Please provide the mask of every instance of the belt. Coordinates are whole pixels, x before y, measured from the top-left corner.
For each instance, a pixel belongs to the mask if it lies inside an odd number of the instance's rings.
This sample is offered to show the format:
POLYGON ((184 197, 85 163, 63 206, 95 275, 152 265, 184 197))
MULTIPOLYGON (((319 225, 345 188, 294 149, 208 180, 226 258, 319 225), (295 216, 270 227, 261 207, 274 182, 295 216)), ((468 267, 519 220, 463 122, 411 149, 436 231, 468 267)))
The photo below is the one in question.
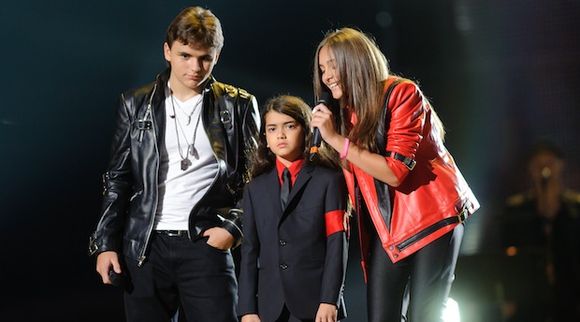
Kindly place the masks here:
POLYGON ((188 230, 155 230, 156 233, 162 235, 164 235, 170 237, 181 237, 185 236, 188 237, 189 235, 189 234, 188 230))

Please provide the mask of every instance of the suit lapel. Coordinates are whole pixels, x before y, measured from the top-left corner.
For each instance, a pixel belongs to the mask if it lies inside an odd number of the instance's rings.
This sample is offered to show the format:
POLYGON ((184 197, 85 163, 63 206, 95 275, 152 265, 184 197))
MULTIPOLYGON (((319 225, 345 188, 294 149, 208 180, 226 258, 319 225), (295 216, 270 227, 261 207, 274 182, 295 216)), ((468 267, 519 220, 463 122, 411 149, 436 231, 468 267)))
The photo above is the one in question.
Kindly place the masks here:
POLYGON ((276 168, 275 167, 267 173, 262 191, 264 191, 264 197, 265 202, 269 201, 271 204, 271 209, 278 210, 274 215, 278 218, 281 216, 282 212, 281 208, 280 195, 280 185, 278 177, 276 168))

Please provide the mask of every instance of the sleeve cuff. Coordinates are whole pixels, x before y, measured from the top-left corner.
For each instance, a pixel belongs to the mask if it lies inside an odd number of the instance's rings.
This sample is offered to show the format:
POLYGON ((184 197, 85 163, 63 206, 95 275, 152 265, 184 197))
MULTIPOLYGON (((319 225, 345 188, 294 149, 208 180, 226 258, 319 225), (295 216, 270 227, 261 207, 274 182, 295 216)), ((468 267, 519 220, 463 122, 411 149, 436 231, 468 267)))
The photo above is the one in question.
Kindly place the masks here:
POLYGON ((241 218, 242 211, 238 209, 231 209, 229 212, 229 216, 231 219, 226 218, 221 216, 219 216, 222 221, 221 227, 227 230, 234 238, 234 244, 232 248, 234 248, 240 245, 243 235, 241 228, 241 218))

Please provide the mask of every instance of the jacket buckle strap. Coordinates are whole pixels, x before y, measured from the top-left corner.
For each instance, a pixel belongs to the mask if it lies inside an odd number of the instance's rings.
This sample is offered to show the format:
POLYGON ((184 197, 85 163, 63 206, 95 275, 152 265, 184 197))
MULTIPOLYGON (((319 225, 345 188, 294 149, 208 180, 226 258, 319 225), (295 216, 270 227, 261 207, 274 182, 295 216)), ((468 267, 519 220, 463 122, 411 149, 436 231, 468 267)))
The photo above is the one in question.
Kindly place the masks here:
POLYGON ((92 235, 89 239, 89 255, 94 255, 99 249, 99 247, 96 242, 96 238, 93 236, 92 235))
POLYGON ((463 208, 463 210, 456 215, 457 219, 457 222, 461 224, 462 223, 469 217, 469 213, 467 209, 468 208, 463 208))
POLYGON ((413 159, 405 156, 397 152, 387 151, 387 156, 390 156, 395 159, 402 162, 410 171, 413 170, 416 164, 416 161, 413 159))
POLYGON ((148 130, 152 129, 153 126, 152 121, 143 119, 145 120, 138 120, 137 124, 137 128, 142 131, 144 130, 148 130))

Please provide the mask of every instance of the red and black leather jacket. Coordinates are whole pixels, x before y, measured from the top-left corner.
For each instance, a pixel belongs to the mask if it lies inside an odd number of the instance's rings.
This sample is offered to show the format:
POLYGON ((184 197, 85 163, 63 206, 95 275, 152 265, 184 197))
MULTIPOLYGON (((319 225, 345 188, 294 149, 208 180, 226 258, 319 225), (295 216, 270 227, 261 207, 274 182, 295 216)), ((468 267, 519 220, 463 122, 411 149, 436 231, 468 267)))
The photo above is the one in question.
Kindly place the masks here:
MULTIPOLYGON (((400 261, 451 230, 479 208, 479 204, 455 163, 453 158, 446 148, 433 118, 433 110, 419 89, 413 82, 392 76, 385 82, 385 94, 390 88, 391 92, 386 103, 386 116, 388 124, 382 134, 380 127, 378 135, 386 136, 385 156, 387 164, 401 183, 398 187, 391 187, 366 173, 354 165, 344 171, 351 200, 356 201, 356 191, 360 191, 372 223, 376 229, 384 249, 393 262, 400 261), (390 87, 394 82, 398 83, 394 87, 390 87)), ((358 225, 361 242, 362 265, 365 272, 369 237, 363 225, 358 225)))

